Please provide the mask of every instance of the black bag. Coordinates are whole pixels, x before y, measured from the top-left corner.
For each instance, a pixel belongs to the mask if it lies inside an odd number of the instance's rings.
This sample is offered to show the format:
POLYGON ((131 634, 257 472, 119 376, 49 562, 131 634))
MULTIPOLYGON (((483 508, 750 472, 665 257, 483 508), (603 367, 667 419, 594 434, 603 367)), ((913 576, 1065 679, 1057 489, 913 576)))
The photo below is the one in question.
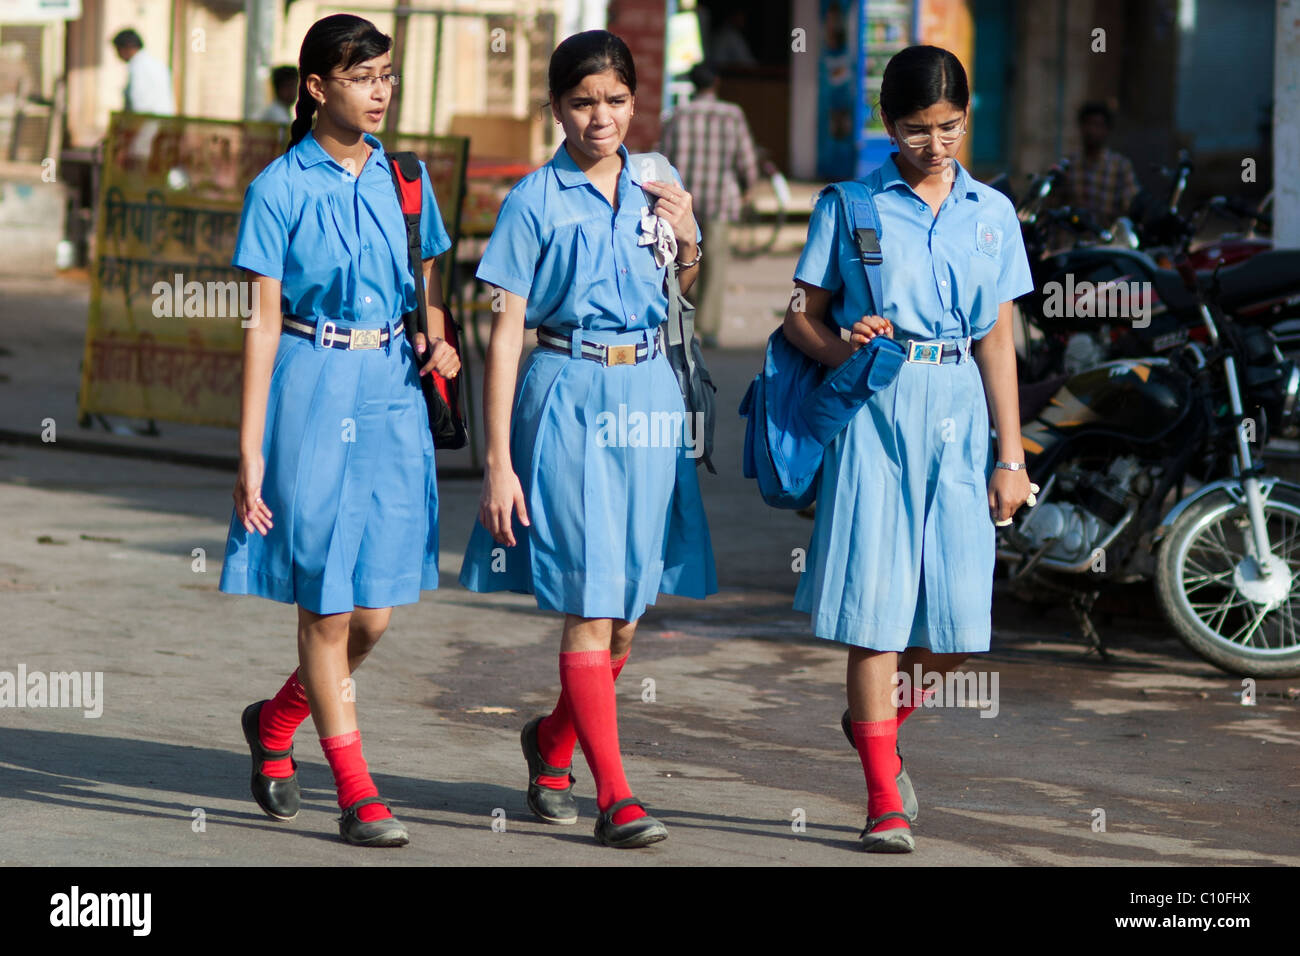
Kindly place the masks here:
MULTIPOLYGON (((673 369, 683 396, 689 428, 701 421, 703 435, 695 435, 696 442, 702 442, 702 454, 696 461, 697 466, 702 462, 712 474, 717 474, 711 460, 714 444, 716 388, 704 364, 700 343, 694 332, 695 308, 680 291, 679 264, 673 259, 665 268, 665 290, 668 302, 668 314, 665 324, 667 356, 673 369)), ((662 154, 650 152, 629 155, 629 162, 636 164, 643 177, 665 182, 674 182, 670 164, 662 154)), ((658 197, 644 190, 648 206, 652 209, 658 197)))
MULTIPOLYGON (((418 158, 414 152, 398 152, 388 154, 393 179, 406 224, 409 263, 414 275, 417 305, 416 309, 403 315, 405 333, 414 348, 416 332, 422 333, 429 342, 426 296, 422 263, 420 227, 422 200, 422 180, 418 158)), ((459 386, 459 377, 448 380, 435 371, 419 376, 435 448, 458 449, 466 446, 468 438, 459 386)), ((460 355, 460 327, 445 304, 444 340, 460 355)), ((424 356, 417 356, 417 363, 422 365, 428 358, 427 350, 424 356)))

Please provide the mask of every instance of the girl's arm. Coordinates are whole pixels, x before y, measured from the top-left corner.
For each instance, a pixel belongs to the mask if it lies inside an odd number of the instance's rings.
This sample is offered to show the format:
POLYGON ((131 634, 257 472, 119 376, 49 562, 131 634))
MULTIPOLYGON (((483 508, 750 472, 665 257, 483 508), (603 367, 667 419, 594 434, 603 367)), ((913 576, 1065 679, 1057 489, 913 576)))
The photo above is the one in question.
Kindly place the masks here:
POLYGON ((814 360, 827 367, 836 367, 844 362, 859 348, 879 334, 892 335, 892 323, 880 316, 865 316, 853 325, 850 340, 846 341, 824 321, 833 295, 830 291, 795 279, 795 285, 783 324, 783 330, 790 343, 814 360))
MULTIPOLYGON (((436 371, 445 378, 455 377, 460 371, 460 360, 455 350, 444 340, 446 324, 440 274, 435 257, 423 261, 424 281, 426 293, 426 307, 429 337, 433 344, 433 348, 420 372, 421 376, 430 371, 436 371)), ((427 343, 423 335, 417 332, 413 345, 417 355, 425 356, 427 343)))
POLYGON ((492 294, 504 296, 504 308, 494 315, 485 365, 483 407, 486 436, 486 466, 480 502, 479 520, 497 542, 509 546, 516 544, 512 528, 512 511, 518 512, 520 522, 526 527, 530 524, 521 485, 512 465, 510 447, 511 416, 519 360, 522 350, 525 321, 526 299, 494 286, 492 294))
MULTIPOLYGON (((1013 337, 1012 301, 1000 303, 998 318, 993 328, 973 344, 972 353, 979 367, 984 385, 990 420, 997 433, 998 461, 1025 463, 1025 457, 1021 439, 1016 362, 1013 337)), ((1028 473, 1022 468, 1015 471, 995 469, 989 483, 989 504, 995 521, 1007 520, 1026 501, 1030 490, 1028 473)))
POLYGON ((253 284, 256 294, 257 312, 244 335, 239 438, 240 462, 234 497, 237 516, 248 531, 266 534, 271 526, 271 511, 260 498, 264 469, 262 450, 271 374, 282 328, 281 281, 245 271, 245 280, 253 284))

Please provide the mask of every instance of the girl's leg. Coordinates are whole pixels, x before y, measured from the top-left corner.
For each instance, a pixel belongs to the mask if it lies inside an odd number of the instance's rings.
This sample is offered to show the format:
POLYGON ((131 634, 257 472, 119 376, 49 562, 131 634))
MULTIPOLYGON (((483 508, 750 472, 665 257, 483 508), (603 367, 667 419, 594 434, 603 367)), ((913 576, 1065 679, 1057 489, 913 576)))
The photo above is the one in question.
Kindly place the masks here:
MULTIPOLYGON (((596 783, 598 808, 603 812, 616 802, 632 795, 624 773, 618 741, 616 703, 610 656, 614 628, 612 619, 595 619, 566 615, 560 653, 560 674, 563 693, 567 698, 573 725, 596 783)), ((621 808, 614 818, 614 824, 626 823, 646 815, 638 806, 621 808)), ((630 633, 621 628, 626 637, 624 648, 630 643, 630 633)))
MULTIPOLYGON (((361 799, 379 795, 363 758, 354 700, 350 682, 349 649, 352 632, 351 620, 355 613, 319 615, 300 607, 298 640, 301 677, 324 752, 335 778, 340 808, 345 809, 361 799)), ((383 804, 373 803, 360 808, 356 816, 364 823, 392 816, 383 804)))
POLYGON ((921 673, 933 672, 943 674, 953 670, 970 655, 966 653, 935 654, 925 648, 917 647, 908 647, 900 656, 898 667, 899 671, 907 675, 913 696, 911 701, 904 701, 897 709, 897 723, 899 727, 916 708, 923 705, 925 698, 933 695, 934 691, 923 691, 914 680, 916 665, 920 665, 921 673))
MULTIPOLYGON (((847 676, 847 693, 854 738, 864 771, 868 792, 868 818, 875 819, 888 812, 904 812, 896 781, 901 765, 896 753, 897 737, 896 709, 892 699, 894 675, 898 666, 898 653, 851 647, 849 653, 847 676)), ((892 817, 877 824, 870 832, 877 833, 896 828, 908 828, 907 822, 900 817, 892 817)))
MULTIPOLYGON (((289 750, 299 725, 310 715, 309 700, 297 668, 273 698, 264 704, 260 713, 259 736, 262 746, 271 751, 289 750)), ((349 672, 354 672, 387 629, 392 608, 357 608, 351 616, 347 651, 349 672)), ((288 778, 294 774, 290 758, 263 761, 262 773, 273 778, 288 778)))
POLYGON ((393 608, 372 608, 356 607, 351 616, 347 652, 349 673, 354 672, 366 658, 385 632, 390 622, 393 608))
MULTIPOLYGON (((577 739, 567 695, 562 691, 553 712, 538 725, 537 734, 538 749, 544 761, 552 767, 559 768, 570 766, 577 739)), ((637 625, 636 621, 613 620, 610 644, 610 662, 612 678, 616 681, 628 658, 631 644, 637 625)), ((566 789, 570 784, 567 776, 554 777, 541 775, 537 779, 538 785, 555 789, 566 789)))

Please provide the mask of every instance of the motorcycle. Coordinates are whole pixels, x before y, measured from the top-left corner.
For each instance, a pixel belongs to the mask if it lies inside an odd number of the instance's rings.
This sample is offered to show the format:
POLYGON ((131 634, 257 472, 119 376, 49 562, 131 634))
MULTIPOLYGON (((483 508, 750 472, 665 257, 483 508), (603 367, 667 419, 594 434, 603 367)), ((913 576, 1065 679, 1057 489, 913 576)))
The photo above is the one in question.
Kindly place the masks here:
POLYGON ((1300 486, 1268 474, 1257 455, 1273 433, 1292 438, 1299 433, 1300 366, 1282 354, 1267 327, 1236 322, 1214 303, 1214 289, 1184 264, 1182 275, 1197 303, 1204 341, 1185 341, 1167 356, 1123 358, 1021 390, 1022 437, 1029 474, 1041 486, 1035 507, 1020 509, 1011 525, 999 529, 997 555, 1013 594, 1031 602, 1049 595, 1064 595, 1089 643, 1105 657, 1108 650, 1090 617, 1091 607, 1108 585, 1152 580, 1162 613, 1193 652, 1227 672, 1264 678, 1300 676, 1300 612, 1291 590, 1300 566, 1300 486))
MULTIPOLYGON (((1190 338, 1204 340, 1194 296, 1188 295, 1176 270, 1163 267, 1123 235, 1131 235, 1125 219, 1107 231, 1075 209, 1044 209, 1044 203, 1060 182, 1068 165, 1065 160, 1037 178, 1017 208, 1036 289, 1016 301, 1021 331, 1021 380, 1035 382, 1051 374, 1080 370, 1110 358, 1163 354, 1179 347, 1190 338), (1063 228, 1080 240, 1098 238, 1113 245, 1075 245, 1053 251, 1048 247, 1063 228)), ((1225 244, 1192 250, 1189 240, 1198 227, 1183 225, 1178 230, 1183 255, 1195 268, 1215 262, 1222 308, 1239 320, 1271 326, 1284 353, 1300 357, 1300 251, 1249 249, 1225 244)), ((1191 165, 1183 162, 1171 201, 1175 207, 1191 165)), ((1214 197, 1196 215, 1233 205, 1232 201, 1214 197)), ((993 183, 1013 197, 1005 176, 993 183)), ((1268 219, 1262 212, 1253 215, 1258 222, 1268 219)), ((1179 220, 1176 211, 1165 217, 1179 220)))

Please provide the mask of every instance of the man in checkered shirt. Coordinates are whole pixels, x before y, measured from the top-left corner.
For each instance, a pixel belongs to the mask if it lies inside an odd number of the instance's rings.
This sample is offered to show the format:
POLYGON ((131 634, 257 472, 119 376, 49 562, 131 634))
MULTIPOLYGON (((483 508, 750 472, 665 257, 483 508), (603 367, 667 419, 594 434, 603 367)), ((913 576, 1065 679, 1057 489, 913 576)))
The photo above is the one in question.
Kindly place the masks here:
POLYGON ((1110 227, 1119 216, 1126 215, 1139 187, 1132 164, 1124 155, 1106 148, 1105 144, 1113 126, 1113 117, 1108 107, 1099 101, 1082 104, 1078 113, 1078 122, 1083 147, 1081 152, 1072 154, 1065 182, 1064 198, 1072 208, 1086 210, 1101 227, 1110 227))
POLYGON ((743 195, 758 178, 757 152, 741 107, 717 99, 717 76, 701 62, 692 69, 689 76, 697 91, 690 102, 679 107, 664 125, 660 149, 678 170, 691 197, 704 239, 701 245, 708 253, 700 261, 700 274, 693 292, 697 311, 697 329, 704 345, 715 346, 721 323, 729 248, 728 225, 739 219, 743 195))

